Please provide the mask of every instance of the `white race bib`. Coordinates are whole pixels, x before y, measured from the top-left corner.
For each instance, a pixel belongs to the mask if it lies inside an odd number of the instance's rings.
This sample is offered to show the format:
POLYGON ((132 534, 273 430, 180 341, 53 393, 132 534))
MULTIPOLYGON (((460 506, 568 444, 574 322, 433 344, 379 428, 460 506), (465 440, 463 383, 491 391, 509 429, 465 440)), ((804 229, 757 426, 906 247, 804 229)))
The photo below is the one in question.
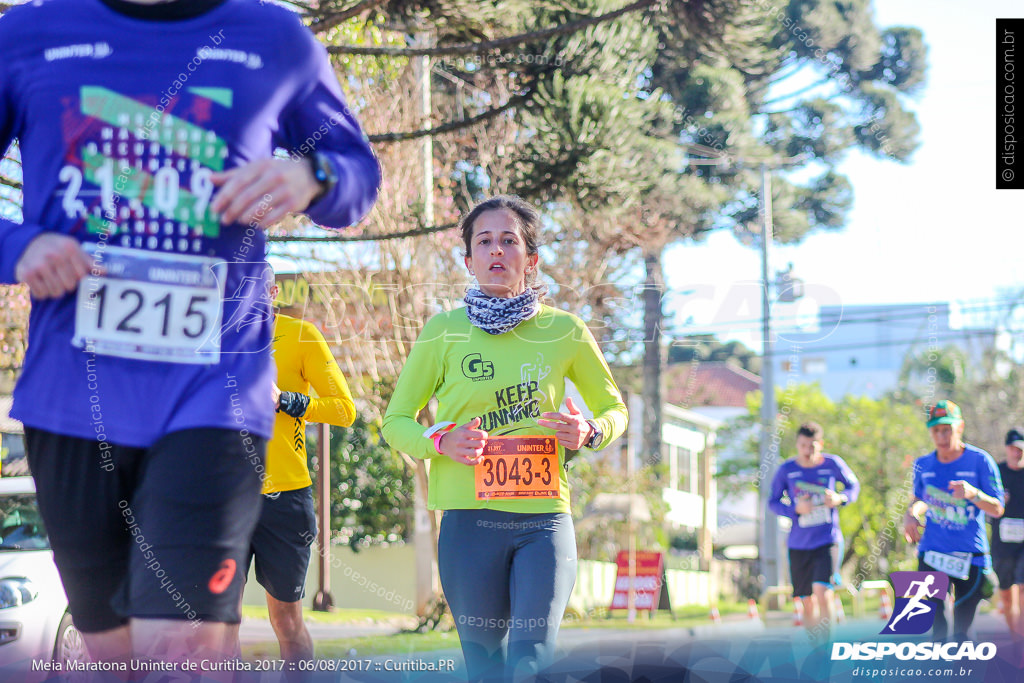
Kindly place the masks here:
POLYGON ((924 555, 924 562, 929 565, 945 573, 951 577, 959 579, 967 579, 969 574, 971 563, 971 555, 968 553, 962 553, 946 554, 933 551, 926 551, 924 555))
MULTIPOLYGON (((227 262, 217 258, 190 256, 110 246, 104 248, 101 263, 108 273, 99 277, 89 276, 80 281, 77 293, 75 327, 73 345, 101 355, 184 364, 216 364, 220 356, 220 336, 227 262)), ((96 245, 85 244, 86 251, 96 253, 96 245)))
POLYGON ((1024 541, 1024 519, 1016 518, 1002 518, 999 523, 999 532, 1000 538, 1003 542, 1012 543, 1019 543, 1024 541))
POLYGON ((813 510, 809 513, 798 516, 798 527, 809 527, 830 524, 832 520, 832 509, 825 506, 821 506, 811 509, 813 510))

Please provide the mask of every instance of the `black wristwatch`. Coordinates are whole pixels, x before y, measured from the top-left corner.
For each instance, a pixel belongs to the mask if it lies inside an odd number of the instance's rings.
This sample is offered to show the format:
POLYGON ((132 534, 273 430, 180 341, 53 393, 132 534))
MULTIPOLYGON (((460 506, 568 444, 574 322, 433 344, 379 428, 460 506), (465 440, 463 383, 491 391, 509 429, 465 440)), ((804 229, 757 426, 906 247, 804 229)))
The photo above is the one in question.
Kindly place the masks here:
POLYGON ((589 424, 592 430, 591 435, 583 445, 585 448, 594 449, 601 444, 604 438, 603 432, 598 427, 592 420, 586 420, 587 424, 589 424))
POLYGON ((327 156, 320 152, 316 152, 309 158, 314 177, 320 186, 320 190, 311 201, 311 204, 319 200, 329 193, 337 183, 338 178, 333 166, 327 156))

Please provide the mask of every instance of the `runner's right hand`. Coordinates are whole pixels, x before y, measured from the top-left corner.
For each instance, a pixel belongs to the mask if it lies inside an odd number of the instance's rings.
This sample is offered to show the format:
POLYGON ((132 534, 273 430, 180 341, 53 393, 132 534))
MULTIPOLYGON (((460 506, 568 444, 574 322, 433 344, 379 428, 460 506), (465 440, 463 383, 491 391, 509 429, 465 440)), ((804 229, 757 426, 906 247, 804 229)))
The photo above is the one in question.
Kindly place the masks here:
POLYGON ((809 495, 805 495, 799 497, 794 507, 794 511, 798 514, 809 514, 814 508, 811 497, 809 495))
POLYGON ((920 541, 922 533, 922 529, 920 523, 915 519, 913 520, 905 520, 904 535, 908 543, 916 543, 920 541))
POLYGON ((69 236, 53 232, 44 232, 30 241, 16 264, 15 275, 17 281, 28 285, 32 297, 37 299, 58 298, 76 290, 80 280, 87 275, 93 267, 95 261, 82 248, 78 240, 69 236))
POLYGON ((444 434, 439 443, 440 452, 455 461, 467 465, 476 465, 483 453, 485 444, 489 436, 487 432, 478 429, 481 423, 480 417, 476 417, 470 421, 444 434))

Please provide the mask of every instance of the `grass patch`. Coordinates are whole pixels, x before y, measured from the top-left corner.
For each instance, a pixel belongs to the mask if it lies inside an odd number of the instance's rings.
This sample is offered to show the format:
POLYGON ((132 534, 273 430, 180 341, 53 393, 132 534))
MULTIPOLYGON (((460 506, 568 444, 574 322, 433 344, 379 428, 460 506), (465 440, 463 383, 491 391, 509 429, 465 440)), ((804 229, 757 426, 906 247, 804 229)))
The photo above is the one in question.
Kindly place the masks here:
MULTIPOLYGON (((675 628, 688 628, 709 622, 710 608, 702 606, 685 606, 674 609, 674 617, 665 611, 655 611, 651 617, 649 611, 639 611, 631 624, 628 620, 627 610, 617 610, 610 612, 603 608, 581 618, 577 615, 570 614, 563 620, 562 628, 651 630, 675 628)), ((747 608, 746 603, 720 603, 718 607, 720 615, 737 614, 746 614, 747 608)))
MULTIPOLYGON (((303 617, 306 622, 345 624, 378 624, 395 625, 400 628, 414 625, 417 620, 411 615, 380 610, 339 608, 328 612, 313 611, 307 608, 303 608, 303 617)), ((268 608, 263 605, 242 605, 242 619, 254 619, 269 620, 268 608)))
MULTIPOLYGON (((434 631, 422 634, 417 633, 324 640, 315 641, 316 658, 324 658, 362 657, 391 654, 400 655, 442 650, 461 649, 458 634, 454 630, 450 632, 440 632, 434 631)), ((277 658, 279 646, 275 643, 259 643, 243 646, 242 651, 243 657, 247 659, 256 659, 277 658)))
MULTIPOLYGON (((665 610, 655 610, 652 615, 646 610, 637 612, 636 619, 632 624, 627 620, 628 614, 625 609, 617 609, 610 612, 604 607, 600 607, 585 615, 569 611, 562 622, 562 629, 634 629, 640 631, 651 629, 679 629, 688 628, 708 622, 711 608, 700 605, 688 605, 674 608, 675 619, 665 610)), ((717 609, 721 615, 746 613, 746 602, 720 602, 717 609)))

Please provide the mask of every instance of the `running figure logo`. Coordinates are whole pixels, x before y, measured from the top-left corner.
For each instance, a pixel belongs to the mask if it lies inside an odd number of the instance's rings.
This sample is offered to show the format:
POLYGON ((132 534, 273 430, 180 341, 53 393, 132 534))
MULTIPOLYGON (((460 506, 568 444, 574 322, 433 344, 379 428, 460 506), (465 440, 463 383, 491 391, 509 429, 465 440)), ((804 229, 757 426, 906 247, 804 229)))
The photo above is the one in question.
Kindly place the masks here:
POLYGON ((948 590, 949 577, 945 573, 928 571, 903 571, 890 573, 890 578, 896 597, 896 601, 891 618, 880 633, 911 635, 922 634, 931 629, 935 616, 936 604, 930 600, 944 600, 948 590))

